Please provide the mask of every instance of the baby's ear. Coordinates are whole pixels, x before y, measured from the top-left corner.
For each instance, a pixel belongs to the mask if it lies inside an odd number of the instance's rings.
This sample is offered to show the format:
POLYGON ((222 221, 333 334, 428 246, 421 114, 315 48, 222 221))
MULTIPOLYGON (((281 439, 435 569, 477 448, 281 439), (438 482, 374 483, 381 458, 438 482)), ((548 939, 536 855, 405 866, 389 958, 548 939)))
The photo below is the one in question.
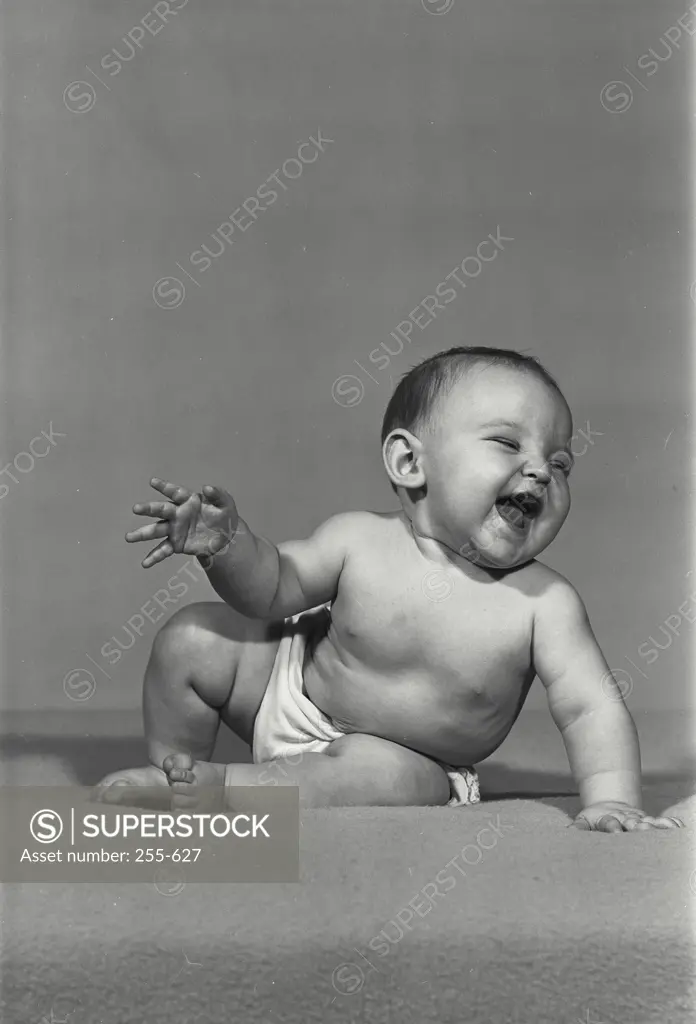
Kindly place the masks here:
POLYGON ((392 484, 397 487, 403 487, 409 489, 422 488, 425 484, 425 477, 422 466, 422 443, 409 431, 398 427, 388 435, 383 444, 382 452, 385 469, 392 484))

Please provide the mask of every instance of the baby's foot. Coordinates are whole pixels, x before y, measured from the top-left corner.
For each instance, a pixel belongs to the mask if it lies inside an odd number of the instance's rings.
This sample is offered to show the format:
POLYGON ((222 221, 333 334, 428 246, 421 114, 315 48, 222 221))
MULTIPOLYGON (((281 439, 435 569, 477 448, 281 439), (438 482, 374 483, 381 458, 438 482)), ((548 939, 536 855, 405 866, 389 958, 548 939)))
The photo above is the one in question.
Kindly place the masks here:
POLYGON ((195 760, 188 754, 174 754, 165 758, 163 765, 171 792, 171 809, 188 810, 195 807, 223 811, 224 805, 225 765, 195 760))
POLYGON ((171 794, 167 777, 164 771, 152 765, 115 772, 106 776, 92 791, 92 799, 100 802, 160 809, 169 809, 171 800, 171 794))

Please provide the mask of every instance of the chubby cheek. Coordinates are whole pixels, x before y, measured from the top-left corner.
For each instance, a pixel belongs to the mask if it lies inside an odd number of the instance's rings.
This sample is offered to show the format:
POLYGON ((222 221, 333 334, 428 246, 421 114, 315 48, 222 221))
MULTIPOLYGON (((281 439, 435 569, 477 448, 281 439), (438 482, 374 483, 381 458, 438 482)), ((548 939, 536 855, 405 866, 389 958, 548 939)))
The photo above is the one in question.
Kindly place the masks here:
POLYGON ((566 483, 559 486, 559 491, 557 503, 564 519, 567 516, 570 510, 571 504, 571 497, 570 490, 567 483, 566 483))
POLYGON ((570 495, 567 489, 562 489, 564 490, 554 496, 545 525, 556 534, 559 531, 569 513, 571 504, 570 495))
POLYGON ((445 466, 439 475, 435 487, 430 488, 431 498, 435 498, 438 505, 455 521, 467 520, 472 517, 479 517, 483 511, 487 511, 495 499, 497 492, 481 474, 476 472, 476 467, 471 467, 467 470, 460 464, 448 472, 445 466))
POLYGON ((466 474, 457 476, 459 485, 457 489, 460 499, 460 505, 479 518, 486 518, 493 508, 502 488, 506 482, 504 476, 499 472, 492 471, 492 467, 488 466, 480 467, 473 463, 466 474))

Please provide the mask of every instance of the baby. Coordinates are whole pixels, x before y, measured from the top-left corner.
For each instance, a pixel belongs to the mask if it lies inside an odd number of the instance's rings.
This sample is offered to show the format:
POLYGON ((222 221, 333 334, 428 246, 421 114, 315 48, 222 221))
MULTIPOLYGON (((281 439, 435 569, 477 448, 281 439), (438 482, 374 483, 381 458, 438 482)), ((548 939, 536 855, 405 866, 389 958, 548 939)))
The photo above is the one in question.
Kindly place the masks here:
POLYGON ((165 500, 137 504, 132 511, 157 520, 125 535, 129 542, 158 541, 141 564, 149 568, 176 553, 197 556, 221 602, 190 605, 172 616, 156 637, 145 678, 143 704, 150 766, 111 774, 99 784, 97 796, 109 802, 133 802, 133 787, 160 788, 167 807, 195 807, 201 787, 214 787, 223 805, 226 787, 266 784, 298 785, 302 806, 471 804, 480 800, 475 766, 499 748, 517 718, 536 674, 546 689, 551 714, 562 735, 582 803, 576 826, 606 832, 681 827, 679 819, 648 817, 641 809, 640 757, 636 730, 593 634, 582 600, 567 579, 535 559, 557 536, 570 508, 572 414, 557 384, 537 360, 507 349, 455 348, 427 359, 403 377, 389 402, 382 429, 383 463, 401 509, 390 513, 346 512, 330 517, 309 539, 276 545, 254 534, 240 517, 231 494, 209 485, 200 494, 155 478, 150 482, 165 500), (254 764, 210 763, 221 721, 252 746, 254 764))

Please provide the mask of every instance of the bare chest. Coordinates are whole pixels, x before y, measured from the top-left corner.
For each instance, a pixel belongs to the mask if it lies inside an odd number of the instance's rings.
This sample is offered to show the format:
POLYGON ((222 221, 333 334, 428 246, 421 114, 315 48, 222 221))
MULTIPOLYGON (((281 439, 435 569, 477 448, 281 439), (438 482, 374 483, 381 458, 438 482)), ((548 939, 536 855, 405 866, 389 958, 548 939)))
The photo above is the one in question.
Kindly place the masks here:
POLYGON ((434 671, 466 679, 484 689, 497 677, 524 674, 531 663, 531 611, 528 602, 518 589, 502 582, 478 583, 457 570, 394 566, 389 573, 378 573, 363 564, 358 571, 345 573, 332 612, 332 620, 337 640, 349 654, 369 661, 375 669, 387 670, 434 671))

